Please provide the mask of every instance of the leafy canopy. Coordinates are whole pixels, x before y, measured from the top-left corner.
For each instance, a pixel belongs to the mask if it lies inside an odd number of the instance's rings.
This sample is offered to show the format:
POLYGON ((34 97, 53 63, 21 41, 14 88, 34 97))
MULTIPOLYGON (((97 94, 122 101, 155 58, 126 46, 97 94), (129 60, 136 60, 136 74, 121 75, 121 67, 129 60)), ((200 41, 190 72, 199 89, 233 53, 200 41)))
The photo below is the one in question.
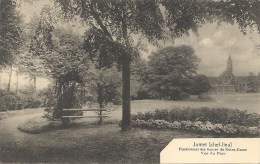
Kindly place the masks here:
POLYGON ((52 78, 57 79, 61 83, 67 82, 72 80, 77 82, 82 83, 85 74, 90 65, 87 57, 83 49, 82 50, 82 45, 83 41, 81 37, 70 29, 66 29, 62 27, 54 26, 55 21, 53 21, 51 8, 47 6, 42 9, 40 20, 38 25, 35 31, 35 33, 31 41, 30 49, 30 53, 31 53, 40 58, 48 73, 52 78))
POLYGON ((207 76, 200 74, 198 76, 197 74, 194 78, 193 76, 192 83, 191 94, 199 95, 200 94, 208 92, 211 88, 211 85, 209 80, 207 76))
POLYGON ((184 87, 190 86, 190 79, 196 74, 196 70, 198 65, 199 58, 194 54, 194 50, 189 46, 184 45, 177 47, 167 47, 156 52, 152 54, 150 58, 149 65, 150 67, 148 76, 149 82, 148 82, 151 89, 158 93, 159 97, 163 97, 167 96, 174 99, 179 97, 181 92, 187 89, 184 87))
POLYGON ((67 17, 80 16, 86 24, 99 29, 103 31, 105 35, 115 40, 124 44, 124 25, 127 29, 128 34, 134 33, 138 33, 148 38, 149 41, 153 41, 156 39, 160 39, 164 38, 163 32, 167 31, 174 36, 180 36, 187 33, 190 30, 196 31, 202 24, 215 21, 231 23, 232 24, 237 23, 244 33, 247 27, 252 27, 256 24, 260 32, 259 10, 260 2, 256 0, 203 0, 205 1, 197 0, 120 0, 56 0, 57 4, 59 4, 67 17))
POLYGON ((12 63, 14 59, 15 55, 19 53, 19 49, 22 43, 21 36, 21 26, 20 28, 21 21, 19 13, 16 10, 16 5, 13 1, 9 0, 1 0, 0 3, 0 66, 4 66, 12 63))

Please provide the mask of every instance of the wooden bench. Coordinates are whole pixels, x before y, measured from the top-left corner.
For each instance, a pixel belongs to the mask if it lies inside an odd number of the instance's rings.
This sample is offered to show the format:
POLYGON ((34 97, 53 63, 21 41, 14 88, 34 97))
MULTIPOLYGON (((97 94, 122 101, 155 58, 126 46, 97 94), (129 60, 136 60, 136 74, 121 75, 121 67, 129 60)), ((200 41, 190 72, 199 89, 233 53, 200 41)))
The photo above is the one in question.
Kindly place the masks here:
POLYGON ((69 123, 70 119, 79 118, 99 118, 99 123, 102 124, 103 118, 104 117, 108 117, 107 115, 103 115, 102 113, 103 111, 107 111, 107 109, 105 108, 85 108, 87 109, 80 108, 82 109, 77 108, 73 108, 71 109, 63 109, 63 113, 62 120, 63 125, 67 125, 69 123), (84 111, 85 113, 89 111, 99 112, 98 113, 98 115, 94 116, 84 115, 83 116, 84 111), (72 115, 68 114, 68 112, 81 112, 79 113, 83 115, 81 115, 80 115, 76 113, 76 115, 72 115), (66 113, 67 112, 67 115, 66 113))

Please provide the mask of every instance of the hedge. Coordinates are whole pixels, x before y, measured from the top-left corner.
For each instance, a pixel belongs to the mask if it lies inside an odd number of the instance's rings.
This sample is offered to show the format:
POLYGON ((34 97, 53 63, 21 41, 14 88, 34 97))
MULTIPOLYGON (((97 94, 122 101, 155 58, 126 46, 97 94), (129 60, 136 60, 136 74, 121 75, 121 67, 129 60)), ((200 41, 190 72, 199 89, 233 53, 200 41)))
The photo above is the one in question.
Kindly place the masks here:
POLYGON ((41 98, 38 97, 37 94, 33 94, 21 93, 15 94, 14 92, 0 89, 0 112, 2 111, 19 110, 23 109, 24 108, 36 108, 40 107, 42 103, 41 98))
POLYGON ((143 113, 132 114, 132 125, 135 127, 139 127, 161 129, 179 129, 199 131, 206 132, 211 132, 221 134, 236 134, 247 135, 245 134, 254 135, 259 135, 259 129, 260 115, 256 113, 247 113, 247 111, 243 111, 231 109, 223 108, 200 108, 192 109, 189 108, 185 109, 177 109, 167 110, 167 109, 151 111, 143 113))

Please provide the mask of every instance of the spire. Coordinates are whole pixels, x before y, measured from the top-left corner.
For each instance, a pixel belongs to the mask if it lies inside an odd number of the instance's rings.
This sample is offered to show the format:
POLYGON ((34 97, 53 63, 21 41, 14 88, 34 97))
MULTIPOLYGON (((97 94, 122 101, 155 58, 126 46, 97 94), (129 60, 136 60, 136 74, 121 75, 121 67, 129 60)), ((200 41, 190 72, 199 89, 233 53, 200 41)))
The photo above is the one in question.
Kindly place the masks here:
POLYGON ((230 54, 227 62, 227 68, 228 72, 233 73, 232 61, 231 56, 230 54))

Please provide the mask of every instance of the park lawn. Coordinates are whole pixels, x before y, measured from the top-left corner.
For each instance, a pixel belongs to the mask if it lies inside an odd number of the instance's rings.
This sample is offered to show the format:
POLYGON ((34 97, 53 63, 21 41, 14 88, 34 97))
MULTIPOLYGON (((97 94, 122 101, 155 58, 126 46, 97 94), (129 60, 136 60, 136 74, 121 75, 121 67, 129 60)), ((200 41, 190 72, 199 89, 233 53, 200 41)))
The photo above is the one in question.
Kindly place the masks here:
POLYGON ((232 109, 247 110, 249 114, 254 112, 260 114, 260 93, 231 93, 229 94, 215 94, 209 95, 212 97, 212 101, 208 101, 204 102, 196 100, 195 99, 196 96, 191 96, 191 100, 174 101, 168 100, 136 100, 131 102, 133 112, 137 112, 138 110, 141 112, 158 109, 163 109, 184 108, 199 108, 203 107, 216 108, 227 108, 232 109))
MULTIPOLYGON (((99 126, 91 124, 83 119, 82 121, 76 122, 69 127, 64 129, 59 126, 48 127, 48 129, 39 134, 29 134, 21 132, 17 133, 16 142, 5 142, 0 145, 1 150, 0 159, 4 162, 41 162, 54 163, 58 162, 81 163, 123 163, 127 162, 132 163, 159 163, 159 152, 174 138, 199 138, 224 137, 207 134, 200 134, 192 132, 175 130, 153 130, 134 128, 130 131, 121 133, 120 128, 117 124, 107 124, 99 126)), ((259 94, 218 94, 212 96, 216 101, 207 102, 189 101, 175 101, 153 100, 141 100, 131 101, 132 113, 143 112, 158 109, 187 108, 212 107, 217 107, 236 108, 242 110, 248 110, 249 113, 254 112, 259 113, 259 94)), ((115 120, 116 121, 121 120, 122 114, 120 105, 118 106, 110 112, 111 119, 107 121, 115 120)), ((33 128, 37 125, 32 126, 28 126, 28 128, 33 128)))
MULTIPOLYGON (((189 108, 194 109, 203 107, 214 108, 221 108, 238 109, 242 111, 246 111, 245 110, 249 113, 256 113, 260 114, 260 93, 233 93, 231 94, 213 94, 211 95, 212 99, 212 101, 207 101, 203 102, 197 100, 197 96, 191 96, 190 100, 182 100, 177 101, 167 100, 135 100, 131 102, 131 113, 135 113, 141 112, 143 113, 149 111, 153 111, 157 109, 177 109, 175 108, 184 109, 189 108)), ((122 107, 120 106, 115 106, 114 108, 113 106, 113 111, 111 112, 112 118, 117 120, 121 120, 122 116, 122 107)))
POLYGON ((32 109, 28 109, 16 110, 8 111, 0 112, 0 120, 1 120, 13 117, 20 116, 28 114, 41 113, 43 112, 44 108, 30 108, 32 109))
POLYGON ((1 162, 54 162, 52 163, 61 162, 65 162, 74 163, 78 162, 83 163, 123 163, 127 162, 134 163, 159 163, 159 156, 160 152, 172 139, 176 138, 217 137, 207 134, 203 135, 185 131, 171 130, 151 130, 136 128, 126 132, 121 132, 120 128, 117 124, 95 125, 81 122, 80 124, 72 123, 70 127, 66 128, 57 128, 44 133, 27 135, 27 137, 22 139, 19 144, 11 146, 7 145, 1 148, 7 153, 3 154, 4 160, 1 162))

